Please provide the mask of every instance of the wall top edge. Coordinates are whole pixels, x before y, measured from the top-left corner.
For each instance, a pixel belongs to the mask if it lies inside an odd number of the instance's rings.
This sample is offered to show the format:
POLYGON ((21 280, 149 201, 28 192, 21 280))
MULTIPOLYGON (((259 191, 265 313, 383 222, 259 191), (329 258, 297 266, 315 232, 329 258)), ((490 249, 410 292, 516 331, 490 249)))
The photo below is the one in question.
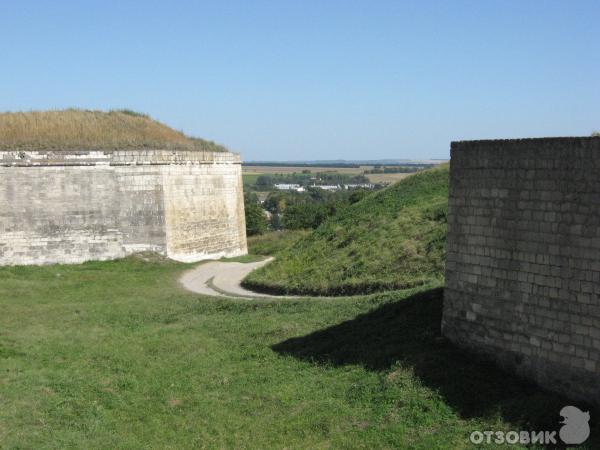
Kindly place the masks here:
POLYGON ((552 137, 530 138, 504 139, 472 140, 455 141, 451 142, 451 150, 462 150, 472 148, 482 148, 486 147, 503 148, 517 147, 534 145, 537 146, 561 146, 565 145, 586 147, 589 146, 600 146, 600 136, 584 136, 580 137, 575 136, 571 137, 552 137))
POLYGON ((239 154, 230 152, 198 151, 172 150, 143 150, 114 150, 50 151, 0 150, 0 166, 65 166, 116 165, 158 165, 181 164, 210 164, 219 163, 238 164, 242 162, 239 154))

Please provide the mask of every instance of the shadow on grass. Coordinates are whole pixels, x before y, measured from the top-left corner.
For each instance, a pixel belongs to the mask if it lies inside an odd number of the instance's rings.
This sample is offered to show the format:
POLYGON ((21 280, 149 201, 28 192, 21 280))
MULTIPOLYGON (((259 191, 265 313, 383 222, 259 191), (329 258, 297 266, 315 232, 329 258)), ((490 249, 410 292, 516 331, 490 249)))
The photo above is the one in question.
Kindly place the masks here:
MULTIPOLYGON (((560 417, 558 413, 563 406, 571 404, 584 406, 543 390, 533 384, 501 370, 493 363, 455 346, 443 338, 440 331, 443 297, 443 288, 423 292, 402 300, 386 304, 368 313, 360 315, 353 319, 302 337, 292 338, 272 346, 276 352, 305 360, 337 366, 359 364, 370 370, 383 371, 390 369, 397 363, 413 369, 415 374, 427 386, 437 391, 454 410, 464 418, 491 417, 498 414, 505 420, 532 430, 558 430, 560 417)), ((597 419, 592 411, 593 428, 591 437, 600 434, 597 419)))

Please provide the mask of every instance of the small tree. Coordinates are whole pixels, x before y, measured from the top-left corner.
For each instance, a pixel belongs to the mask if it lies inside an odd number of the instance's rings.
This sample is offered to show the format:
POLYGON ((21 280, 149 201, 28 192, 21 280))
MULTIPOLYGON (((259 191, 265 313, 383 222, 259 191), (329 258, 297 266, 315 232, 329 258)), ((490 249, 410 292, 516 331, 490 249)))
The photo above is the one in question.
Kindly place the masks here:
POLYGON ((600 137, 600 131, 596 131, 592 132, 591 136, 594 137, 600 137))
POLYGON ((349 200, 350 204, 353 204, 363 199, 363 198, 370 192, 365 189, 354 189, 349 196, 349 200))
POLYGON ((245 208, 246 232, 248 236, 258 235, 264 233, 267 229, 268 222, 264 210, 260 205, 256 194, 252 193, 247 193, 245 196, 245 208))
POLYGON ((302 204, 298 204, 287 207, 283 216, 283 224, 285 229, 312 229, 316 228, 327 218, 328 214, 327 206, 323 204, 313 203, 304 203, 302 204))
POLYGON ((270 228, 273 230, 280 230, 284 227, 283 226, 280 214, 278 213, 273 213, 271 216, 270 224, 270 228))
POLYGON ((258 188, 269 188, 273 186, 274 181, 270 176, 266 175, 261 175, 257 177, 255 184, 258 188))

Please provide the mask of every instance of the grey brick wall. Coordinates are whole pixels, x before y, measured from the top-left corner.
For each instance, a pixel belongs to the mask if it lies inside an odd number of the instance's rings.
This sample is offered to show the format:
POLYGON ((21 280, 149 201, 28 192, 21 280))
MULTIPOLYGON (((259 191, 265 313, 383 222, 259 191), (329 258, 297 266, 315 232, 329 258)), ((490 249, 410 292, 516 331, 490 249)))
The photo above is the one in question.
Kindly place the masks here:
POLYGON ((239 155, 225 152, 182 152, 151 150, 133 151, 31 152, 0 152, 0 265, 66 263, 78 263, 89 260, 115 259, 139 251, 156 251, 178 260, 190 262, 208 258, 239 255, 247 253, 243 201, 243 188, 239 155))
POLYGON ((453 142, 451 148, 450 183, 445 297, 442 330, 447 337, 458 344, 492 357, 502 365, 548 388, 574 398, 600 403, 600 138, 550 138, 537 139, 453 142))

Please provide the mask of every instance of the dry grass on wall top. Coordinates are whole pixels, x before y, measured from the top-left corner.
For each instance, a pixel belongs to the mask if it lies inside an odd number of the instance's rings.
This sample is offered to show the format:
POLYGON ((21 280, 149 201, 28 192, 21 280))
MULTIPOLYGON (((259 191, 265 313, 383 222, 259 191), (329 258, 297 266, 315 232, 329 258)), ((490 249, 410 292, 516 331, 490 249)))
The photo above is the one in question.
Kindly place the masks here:
POLYGON ((128 110, 116 110, 108 112, 73 109, 63 110, 20 112, 10 112, 0 113, 0 150, 103 150, 126 149, 159 149, 217 151, 227 151, 224 147, 202 139, 189 137, 184 134, 150 118, 149 116, 128 110))

